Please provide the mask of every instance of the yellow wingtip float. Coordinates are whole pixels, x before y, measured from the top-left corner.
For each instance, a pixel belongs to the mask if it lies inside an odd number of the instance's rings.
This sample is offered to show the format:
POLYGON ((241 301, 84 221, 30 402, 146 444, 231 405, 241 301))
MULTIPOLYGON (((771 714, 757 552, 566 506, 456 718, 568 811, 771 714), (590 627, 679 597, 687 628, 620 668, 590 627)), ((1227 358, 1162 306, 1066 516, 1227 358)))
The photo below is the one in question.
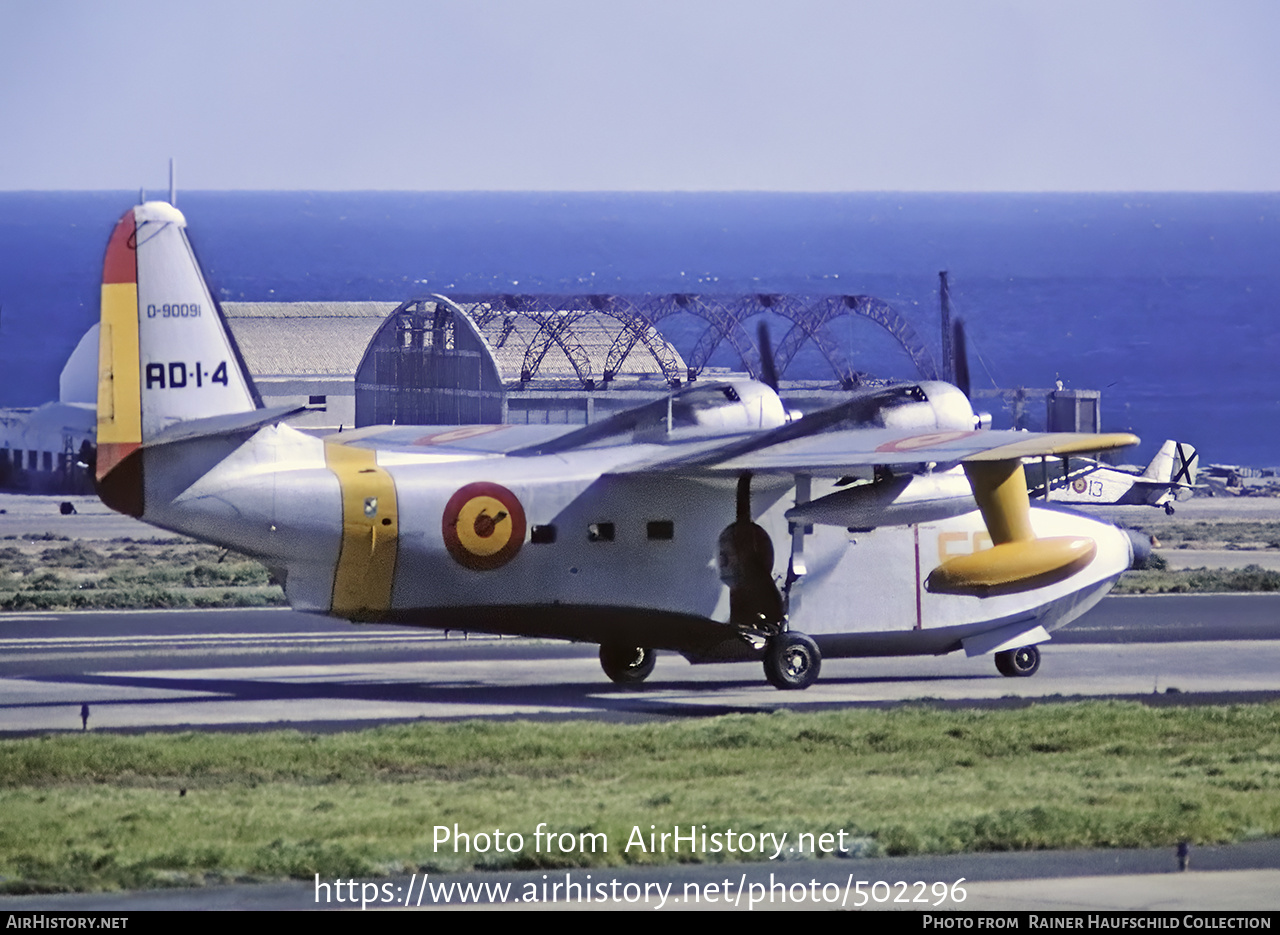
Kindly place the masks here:
POLYGON ((925 585, 931 592, 985 596, 1029 590, 1064 580, 1091 562, 1097 551, 1096 542, 1086 537, 1054 537, 1038 539, 1032 530, 1028 486, 1021 458, 1109 450, 1136 444, 1137 437, 1128 433, 1112 433, 1106 435, 1028 438, 1025 442, 1015 442, 973 457, 963 465, 994 547, 946 560, 930 574, 925 585))
MULTIPOLYGON (((838 405, 799 417, 789 412, 773 386, 750 380, 702 381, 587 425, 371 427, 321 440, 282 422, 304 406, 263 407, 187 242, 185 218, 168 203, 147 203, 128 210, 110 237, 103 270, 99 364, 97 481, 103 502, 150 523, 256 557, 275 572, 294 608, 356 620, 594 642, 609 678, 632 685, 651 674, 655 649, 674 650, 694 662, 761 661, 768 681, 782 689, 804 689, 818 677, 822 657, 993 653, 1004 675, 1032 675, 1040 661, 1036 645, 1099 601, 1132 560, 1129 539, 1114 527, 1083 515, 1031 506, 1020 458, 1099 451, 1135 442, 1133 435, 1046 435, 985 429, 960 388, 927 381, 854 391, 838 405)), ((442 299, 435 316, 467 313, 442 299)))

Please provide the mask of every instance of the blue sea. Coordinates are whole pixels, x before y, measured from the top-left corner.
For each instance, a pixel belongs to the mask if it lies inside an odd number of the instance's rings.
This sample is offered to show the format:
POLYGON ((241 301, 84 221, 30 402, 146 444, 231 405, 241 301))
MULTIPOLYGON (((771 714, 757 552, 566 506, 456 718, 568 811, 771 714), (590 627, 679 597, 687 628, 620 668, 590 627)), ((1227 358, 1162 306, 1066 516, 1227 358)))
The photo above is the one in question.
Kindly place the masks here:
MULTIPOLYGON (((1064 385, 1101 390, 1103 429, 1136 431, 1145 443, 1129 458, 1145 461, 1167 436, 1193 443, 1207 462, 1280 465, 1280 194, 952 194, 179 192, 178 202, 215 294, 223 300, 401 300, 423 292, 871 294, 895 307, 939 355, 938 270, 949 270, 954 312, 967 321, 974 388, 1064 385)), ((137 192, 0 192, 0 406, 32 406, 56 397, 59 369, 81 335, 96 319, 102 254, 114 221, 137 200, 137 192)), ((870 321, 843 319, 835 332, 858 369, 886 377, 916 377, 907 355, 870 321)), ((703 324, 671 318, 662 324, 670 339, 687 355, 703 324)), ((829 374, 818 354, 798 355, 786 377, 819 379, 829 374)), ((739 366, 725 347, 713 364, 739 366)), ((779 341, 785 323, 771 328, 779 341)))

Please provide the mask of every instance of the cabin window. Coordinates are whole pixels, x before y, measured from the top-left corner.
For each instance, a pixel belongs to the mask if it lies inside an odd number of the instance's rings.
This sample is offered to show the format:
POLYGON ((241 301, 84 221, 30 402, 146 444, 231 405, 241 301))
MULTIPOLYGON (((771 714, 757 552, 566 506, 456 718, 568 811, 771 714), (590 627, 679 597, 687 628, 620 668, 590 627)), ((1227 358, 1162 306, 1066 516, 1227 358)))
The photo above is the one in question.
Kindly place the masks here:
POLYGON ((588 524, 588 541, 593 542, 613 541, 615 537, 615 527, 613 523, 609 522, 588 524))
POLYGON ((667 520, 659 520, 647 522, 647 536, 649 540, 654 540, 663 541, 672 540, 674 536, 674 525, 673 521, 667 520))
POLYGON ((533 544, 548 544, 556 542, 556 527, 553 525, 535 525, 531 527, 530 536, 530 542, 533 544))

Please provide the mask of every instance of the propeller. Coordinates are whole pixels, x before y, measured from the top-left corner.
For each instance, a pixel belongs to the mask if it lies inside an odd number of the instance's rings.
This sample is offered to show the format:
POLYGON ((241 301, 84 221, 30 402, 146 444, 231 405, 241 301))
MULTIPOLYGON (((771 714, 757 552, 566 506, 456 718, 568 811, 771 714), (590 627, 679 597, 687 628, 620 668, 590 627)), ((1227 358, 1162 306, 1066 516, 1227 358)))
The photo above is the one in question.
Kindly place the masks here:
POLYGON ((971 399, 971 385, 967 351, 967 344, 963 319, 958 318, 954 320, 952 332, 952 347, 955 384, 967 398, 971 399))
POLYGON ((762 320, 759 324, 757 333, 761 363, 761 381, 771 388, 775 393, 779 391, 780 383, 767 322, 762 320))

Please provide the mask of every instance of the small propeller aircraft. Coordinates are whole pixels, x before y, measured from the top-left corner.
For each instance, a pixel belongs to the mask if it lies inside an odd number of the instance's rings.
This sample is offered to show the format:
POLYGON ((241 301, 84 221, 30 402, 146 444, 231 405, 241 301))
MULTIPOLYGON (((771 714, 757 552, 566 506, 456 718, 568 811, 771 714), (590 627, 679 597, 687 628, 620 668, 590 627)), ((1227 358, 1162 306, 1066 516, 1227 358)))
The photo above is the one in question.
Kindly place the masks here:
POLYGON ((1032 434, 984 429, 961 388, 933 381, 860 391, 834 407, 794 418, 771 385, 744 379, 692 384, 660 400, 581 427, 499 425, 367 428, 318 439, 289 427, 290 407, 263 408, 190 248, 183 214, 166 202, 149 202, 127 210, 110 237, 104 264, 101 306, 96 474, 100 496, 110 507, 160 527, 253 555, 274 571, 293 607, 357 621, 559 638, 599 643, 602 668, 617 683, 638 683, 652 673, 655 649, 675 650, 695 662, 761 660, 768 680, 780 689, 805 689, 817 678, 822 657, 991 652, 1004 675, 1032 675, 1040 663, 1037 645, 1100 599, 1131 562, 1131 542, 1115 527, 1058 509, 1030 507, 1022 458, 1106 450, 1135 443, 1133 435, 1032 434))
POLYGON ((1146 505, 1163 508, 1168 516, 1175 513, 1174 501, 1195 490, 1199 456, 1193 446, 1168 439, 1143 471, 1118 468, 1087 458, 1072 459, 1068 457, 1051 464, 1044 458, 1031 472, 1032 496, 1044 498, 1051 502, 1080 505, 1146 505))

